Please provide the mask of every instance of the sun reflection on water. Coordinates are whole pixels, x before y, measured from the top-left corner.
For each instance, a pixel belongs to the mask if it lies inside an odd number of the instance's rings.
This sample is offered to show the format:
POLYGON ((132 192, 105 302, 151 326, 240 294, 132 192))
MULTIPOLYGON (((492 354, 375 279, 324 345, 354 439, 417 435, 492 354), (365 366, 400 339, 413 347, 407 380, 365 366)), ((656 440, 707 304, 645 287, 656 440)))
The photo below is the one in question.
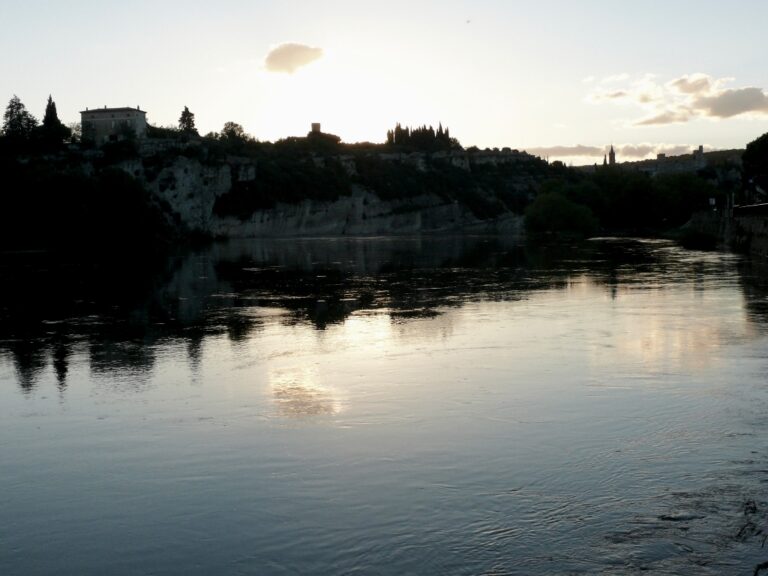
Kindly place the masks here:
POLYGON ((304 367, 277 369, 270 371, 269 377, 271 397, 277 413, 282 417, 289 418, 299 418, 337 415, 341 412, 343 407, 335 392, 328 387, 321 384, 315 370, 304 367))

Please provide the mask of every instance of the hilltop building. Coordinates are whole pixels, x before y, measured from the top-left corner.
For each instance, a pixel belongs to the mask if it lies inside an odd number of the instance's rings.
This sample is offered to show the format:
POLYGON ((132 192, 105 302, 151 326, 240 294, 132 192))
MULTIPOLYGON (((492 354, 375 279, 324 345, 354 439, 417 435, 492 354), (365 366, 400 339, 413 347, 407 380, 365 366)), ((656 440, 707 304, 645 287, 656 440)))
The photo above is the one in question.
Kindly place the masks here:
POLYGON ((146 112, 136 108, 106 108, 81 110, 81 122, 83 139, 93 142, 98 146, 111 142, 122 140, 132 136, 140 139, 145 137, 147 132, 146 112))
POLYGON ((608 155, 604 155, 603 164, 603 166, 611 165, 615 165, 616 161, 616 158, 614 149, 612 143, 608 155))

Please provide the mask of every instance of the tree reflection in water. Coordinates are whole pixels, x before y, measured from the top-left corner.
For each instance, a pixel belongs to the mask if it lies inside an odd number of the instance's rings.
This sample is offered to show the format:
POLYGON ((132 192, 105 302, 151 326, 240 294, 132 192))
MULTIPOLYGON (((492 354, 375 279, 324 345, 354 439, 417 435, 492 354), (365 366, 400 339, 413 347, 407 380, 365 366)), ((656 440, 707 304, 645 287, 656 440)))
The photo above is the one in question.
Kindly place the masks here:
MULTIPOLYGON (((581 246, 531 248, 508 242, 503 238, 452 236, 390 239, 259 240, 218 243, 206 249, 151 261, 82 263, 66 261, 56 255, 30 254, 4 255, 0 261, 0 270, 7 281, 0 284, 0 354, 11 356, 19 387, 26 391, 33 390, 39 374, 51 365, 61 391, 67 388, 68 364, 75 346, 86 349, 92 374, 145 374, 153 370, 157 346, 170 341, 184 341, 192 369, 199 370, 207 337, 226 335, 230 342, 244 344, 267 323, 278 321, 286 325, 310 325, 320 332, 359 313, 386 313, 394 324, 438 316, 446 309, 479 300, 521 300, 536 291, 566 288, 573 278, 585 275, 615 300, 623 288, 642 282, 685 280, 710 273, 736 270, 733 257, 686 262, 686 253, 665 242, 618 240, 589 242, 581 246)), ((768 324, 768 269, 748 263, 740 265, 741 283, 751 320, 762 327, 768 324)), ((286 412, 309 410, 332 414, 335 403, 324 391, 281 383, 274 388, 278 403, 286 412)))

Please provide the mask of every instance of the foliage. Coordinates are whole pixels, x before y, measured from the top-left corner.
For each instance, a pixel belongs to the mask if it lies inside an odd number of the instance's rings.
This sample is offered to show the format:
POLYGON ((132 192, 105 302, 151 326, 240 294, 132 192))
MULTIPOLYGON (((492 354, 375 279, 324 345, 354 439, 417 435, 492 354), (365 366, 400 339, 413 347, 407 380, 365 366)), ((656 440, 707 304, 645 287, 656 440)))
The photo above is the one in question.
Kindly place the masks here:
POLYGON ((60 147, 66 140, 70 139, 72 132, 68 127, 64 126, 58 117, 56 105, 49 94, 41 129, 42 138, 49 147, 56 148, 60 147))
POLYGON ((14 140, 30 140, 33 136, 38 125, 36 118, 28 111, 25 106, 15 94, 7 106, 3 118, 3 123, 2 132, 5 137, 14 140))
POLYGON ((233 141, 245 141, 249 138, 242 125, 231 121, 225 123, 220 134, 221 139, 233 141))
POLYGON ((79 122, 75 122, 73 123, 69 123, 67 127, 70 132, 70 142, 75 143, 80 143, 82 140, 82 124, 79 122))
POLYGON ((450 136, 450 132, 448 128, 444 130, 441 123, 436 131, 432 126, 427 127, 426 125, 417 128, 403 127, 398 122, 394 129, 387 132, 387 146, 420 151, 432 151, 456 149, 460 149, 461 147, 458 141, 450 136))
POLYGON ((751 202, 765 202, 768 198, 768 132, 748 144, 742 157, 744 182, 747 189, 752 195, 751 202))
POLYGON ((87 251, 114 251, 129 252, 154 249, 171 241, 175 234, 167 216, 137 180, 121 170, 110 168, 99 170, 92 175, 85 173, 79 164, 72 164, 65 160, 48 160, 38 157, 24 164, 9 158, 0 158, 0 167, 4 180, 4 192, 0 197, 0 246, 9 247, 65 249, 74 248, 87 251))
POLYGON ((147 124, 146 135, 148 138, 162 140, 178 140, 182 139, 182 133, 178 128, 171 126, 159 126, 147 124))
POLYGON ((413 165, 385 160, 374 154, 357 158, 356 165, 358 174, 354 181, 371 190, 384 200, 414 199, 422 195, 433 194, 447 201, 455 201, 467 206, 478 218, 489 218, 500 215, 506 207, 500 200, 480 188, 470 172, 456 167, 444 161, 433 160, 422 170, 413 165))
POLYGON ((198 134, 197 130, 195 126, 195 118, 193 113, 185 106, 182 112, 178 122, 178 127, 180 131, 186 134, 191 135, 196 135, 198 134))
POLYGON ((563 236, 579 238, 585 238, 594 234, 598 228, 598 222, 591 210, 587 207, 572 201, 558 192, 548 192, 539 195, 526 210, 526 230, 531 237, 536 238, 551 236, 563 236))
POLYGON ((338 154, 341 150, 341 137, 327 133, 310 132, 306 137, 290 137, 279 140, 274 143, 274 150, 280 154, 287 155, 300 156, 310 154, 318 154, 327 155, 338 154))
POLYGON ((601 229, 613 232, 640 234, 661 232, 681 226, 687 222, 695 211, 708 209, 710 198, 718 198, 724 194, 707 180, 695 174, 686 173, 652 176, 643 173, 609 168, 598 169, 594 174, 585 174, 570 170, 552 173, 553 178, 543 183, 539 192, 543 195, 553 193, 589 210, 596 217, 601 229))
POLYGON ((235 182, 231 190, 217 199, 213 211, 220 216, 234 216, 246 221, 257 210, 272 208, 278 203, 296 203, 306 200, 332 201, 351 192, 351 183, 343 167, 338 161, 327 159, 322 167, 307 159, 301 160, 296 158, 275 155, 259 161, 256 179, 248 182, 235 182))
POLYGON ((113 142, 107 142, 101 147, 103 156, 99 164, 103 166, 108 166, 139 157, 139 149, 138 144, 135 138, 126 138, 113 142))

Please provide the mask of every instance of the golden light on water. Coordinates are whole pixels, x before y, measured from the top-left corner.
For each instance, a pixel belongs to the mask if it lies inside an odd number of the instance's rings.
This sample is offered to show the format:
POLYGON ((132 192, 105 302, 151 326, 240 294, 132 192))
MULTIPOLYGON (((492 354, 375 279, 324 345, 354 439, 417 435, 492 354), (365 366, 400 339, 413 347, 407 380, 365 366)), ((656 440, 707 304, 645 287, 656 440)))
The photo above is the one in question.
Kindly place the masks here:
POLYGON ((316 371, 311 368, 303 367, 272 370, 269 375, 271 396, 277 412, 280 416, 290 418, 297 418, 319 416, 330 416, 338 414, 342 411, 342 405, 336 396, 333 390, 319 383, 316 371))

